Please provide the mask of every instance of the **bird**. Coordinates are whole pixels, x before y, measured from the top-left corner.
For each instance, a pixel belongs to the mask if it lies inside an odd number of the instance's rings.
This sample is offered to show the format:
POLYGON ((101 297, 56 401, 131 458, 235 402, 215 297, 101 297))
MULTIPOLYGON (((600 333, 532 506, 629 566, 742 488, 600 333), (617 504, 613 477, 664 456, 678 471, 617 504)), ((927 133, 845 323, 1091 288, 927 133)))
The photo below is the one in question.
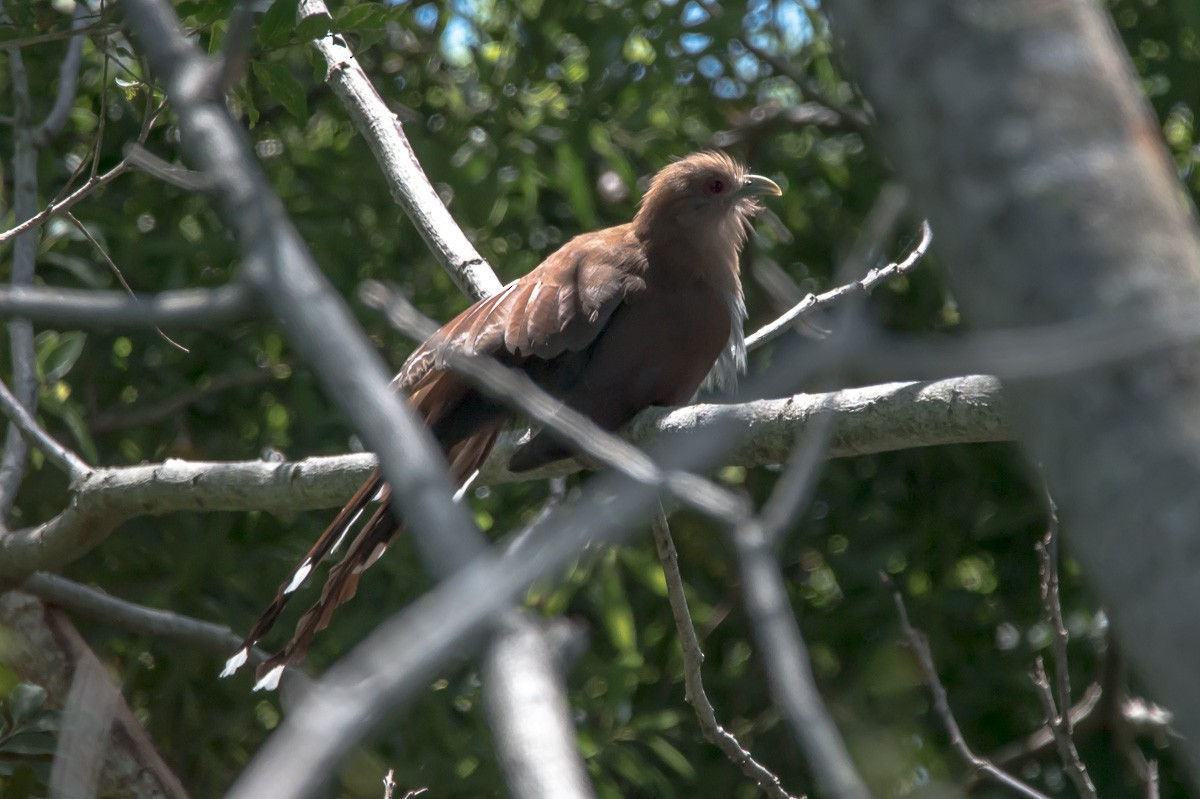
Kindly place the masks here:
MULTIPOLYGON (((514 411, 480 391, 448 366, 448 354, 490 357, 527 375, 535 383, 606 430, 615 431, 647 407, 686 404, 702 386, 727 387, 745 367, 743 324, 746 315, 738 261, 762 197, 783 194, 776 182, 754 173, 723 152, 707 149, 668 163, 654 175, 631 222, 575 236, 525 275, 467 308, 415 349, 392 381, 441 446, 455 482, 468 486, 502 432, 518 418, 514 411)), ((362 572, 376 561, 402 528, 392 509, 390 491, 377 469, 350 499, 287 578, 221 674, 228 677, 248 660, 249 652, 272 628, 292 595, 322 560, 337 550, 372 504, 376 506, 340 561, 329 572, 320 597, 301 618, 287 646, 260 666, 255 690, 276 688, 284 667, 302 659, 316 633, 327 626, 335 609, 355 595, 362 572)), ((544 429, 513 453, 507 467, 518 474, 573 455, 570 444, 544 429)))

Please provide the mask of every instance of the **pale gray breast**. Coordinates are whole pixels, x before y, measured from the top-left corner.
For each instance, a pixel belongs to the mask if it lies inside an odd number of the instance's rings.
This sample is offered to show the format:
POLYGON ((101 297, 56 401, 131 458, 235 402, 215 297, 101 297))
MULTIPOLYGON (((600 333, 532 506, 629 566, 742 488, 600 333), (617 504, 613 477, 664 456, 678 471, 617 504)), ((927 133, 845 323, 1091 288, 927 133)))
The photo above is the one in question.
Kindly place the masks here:
POLYGON ((729 341, 701 385, 700 391, 718 390, 723 391, 731 391, 736 388, 738 376, 746 371, 746 352, 744 326, 747 312, 744 299, 738 291, 729 297, 731 323, 729 341))

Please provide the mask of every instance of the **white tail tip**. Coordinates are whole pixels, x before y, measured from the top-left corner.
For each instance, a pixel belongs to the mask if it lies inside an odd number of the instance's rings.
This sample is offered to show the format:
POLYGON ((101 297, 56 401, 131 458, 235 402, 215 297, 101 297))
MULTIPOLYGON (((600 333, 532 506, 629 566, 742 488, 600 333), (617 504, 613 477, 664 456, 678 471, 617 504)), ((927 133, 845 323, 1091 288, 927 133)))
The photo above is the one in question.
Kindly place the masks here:
POLYGON ((297 590, 311 572, 313 567, 311 563, 305 561, 294 573, 292 578, 288 585, 283 592, 285 596, 297 590))
POLYGON ((248 661, 248 649, 244 647, 227 660, 224 669, 219 676, 225 678, 232 676, 242 666, 248 661))
POLYGON ((477 468, 467 477, 458 489, 453 496, 453 502, 457 503, 461 502, 476 480, 481 472, 477 468))
POLYGON ((272 691, 277 689, 284 669, 284 665, 278 665, 273 668, 257 682, 253 688, 254 692, 263 691, 272 691))

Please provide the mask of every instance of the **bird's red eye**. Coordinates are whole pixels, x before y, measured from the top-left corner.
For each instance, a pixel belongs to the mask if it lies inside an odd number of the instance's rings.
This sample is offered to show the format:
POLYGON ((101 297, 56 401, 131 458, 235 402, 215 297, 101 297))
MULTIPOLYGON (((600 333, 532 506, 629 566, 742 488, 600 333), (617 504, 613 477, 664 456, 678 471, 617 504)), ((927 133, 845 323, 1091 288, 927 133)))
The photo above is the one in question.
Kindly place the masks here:
POLYGON ((710 194, 719 194, 724 191, 725 185, 723 181, 718 179, 715 179, 708 182, 707 189, 710 194))

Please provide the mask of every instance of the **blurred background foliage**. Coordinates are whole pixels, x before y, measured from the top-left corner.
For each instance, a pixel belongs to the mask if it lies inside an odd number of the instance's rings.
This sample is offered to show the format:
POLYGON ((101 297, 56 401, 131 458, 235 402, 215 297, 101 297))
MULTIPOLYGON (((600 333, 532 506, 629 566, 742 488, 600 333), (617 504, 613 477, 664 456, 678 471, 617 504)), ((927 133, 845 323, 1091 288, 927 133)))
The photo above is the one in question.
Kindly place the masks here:
MULTIPOLYGON (((526 271, 576 232, 629 220, 648 176, 674 156, 718 144, 785 186, 743 258, 752 330, 808 291, 826 288, 889 173, 879 149, 833 119, 802 125, 789 116, 807 98, 748 50, 745 41, 781 57, 839 102, 857 102, 837 63, 817 0, 754 0, 714 13, 691 0, 458 0, 447 2, 332 3, 333 27, 347 36, 457 220, 506 281, 526 271)), ((966 739, 983 754, 1035 730, 1042 715, 1028 675, 1035 656, 1047 654, 1051 635, 1041 616, 1034 544, 1046 527, 1041 492, 1013 445, 932 448, 831 462, 780 552, 823 693, 878 796, 926 796, 967 776, 934 713, 877 573, 893 574, 931 645, 966 739)), ((43 329, 38 335, 42 422, 96 463, 121 465, 174 457, 211 460, 341 453, 356 445, 346 421, 274 326, 255 322, 209 333, 171 332, 186 351, 152 332, 102 334, 43 329)), ((365 278, 395 281, 431 316, 446 320, 467 304, 393 201, 366 146, 323 81, 324 65, 293 24, 294 0, 266 1, 247 73, 229 98, 265 169, 317 259, 387 357, 398 366, 410 347, 352 298, 365 278)), ((637 546, 589 553, 558 583, 531 591, 528 607, 575 618, 588 633, 588 647, 568 678, 580 742, 600 796, 753 797, 758 791, 702 737, 684 698, 680 658, 654 548, 645 535, 637 546)), ((172 514, 135 520, 66 572, 128 600, 246 628, 330 515, 172 514)), ((280 719, 279 697, 250 694, 248 677, 217 681, 221 658, 80 619, 76 622, 123 686, 130 704, 194 796, 220 795, 280 719)), ((727 543, 710 522, 681 512, 672 523, 704 651, 707 688, 722 721, 796 793, 812 788, 806 768, 771 702, 749 632, 727 543)), ((443 675, 424 698, 345 764, 329 795, 378 797, 388 767, 402 790, 426 786, 434 797, 505 796, 483 719, 477 672, 466 666, 443 675)), ((238 268, 234 248, 204 198, 131 172, 74 209, 137 291, 219 285, 238 268)), ((39 154, 39 202, 50 201, 100 138, 99 168, 111 168, 162 96, 152 88, 111 1, 86 45, 79 95, 65 133, 39 154)), ((1114 0, 1109 3, 1190 192, 1200 190, 1194 116, 1199 101, 1200 13, 1192 0, 1114 0)), ((410 546, 401 544, 380 563, 317 644, 307 664, 317 673, 429 585, 410 546)), ((39 119, 53 97, 71 2, 7 3, 13 19, 0 38, 21 45, 39 119)), ((870 302, 870 317, 888 330, 953 331, 961 322, 932 259, 910 277, 882 288, 870 302)), ((55 286, 114 288, 118 285, 104 258, 70 221, 59 218, 42 228, 37 280, 55 286)), ((1063 579, 1075 697, 1107 667, 1105 623, 1067 556, 1063 579)), ((546 487, 533 484, 478 491, 473 503, 480 526, 497 538, 518 529, 540 506, 546 487)), ((66 481, 36 455, 14 513, 16 525, 41 521, 62 509, 66 481)), ((1134 781, 1115 735, 1102 732, 1081 742, 1102 796, 1132 796, 1134 781)), ((181 0, 175 7, 203 46, 220 49, 232 0, 181 0)), ((44 757, 8 752, 0 735, 0 798, 38 795, 44 757)), ((1053 757, 1019 766, 1020 773, 1051 795, 1075 795, 1053 757)), ((1163 761, 1163 796, 1186 795, 1164 741, 1144 737, 1132 745, 1163 761)), ((777 472, 728 468, 718 477, 762 501, 777 472)), ((169 108, 149 134, 149 150, 175 160, 177 135, 169 108)), ((11 222, 11 128, 0 127, 6 228, 11 222)), ((0 670, 0 695, 25 708, 31 689, 0 670)), ((10 67, 1 62, 4 106, 10 108, 10 67)), ((1001 795, 982 785, 972 795, 1001 795)))

